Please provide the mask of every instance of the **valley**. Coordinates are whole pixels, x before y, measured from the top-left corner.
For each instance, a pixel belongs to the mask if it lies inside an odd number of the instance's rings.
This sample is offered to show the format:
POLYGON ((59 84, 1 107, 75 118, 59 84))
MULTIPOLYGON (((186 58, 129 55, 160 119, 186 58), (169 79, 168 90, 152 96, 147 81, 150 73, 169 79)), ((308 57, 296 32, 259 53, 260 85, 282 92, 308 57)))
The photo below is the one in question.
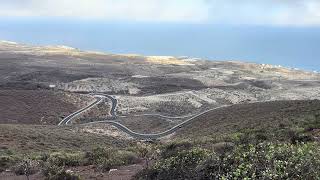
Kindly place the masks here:
MULTIPOLYGON (((44 152, 61 152, 86 154, 97 146, 118 149, 113 152, 137 153, 141 145, 152 143, 162 147, 177 142, 191 142, 196 146, 205 147, 222 143, 236 144, 242 142, 244 136, 247 141, 255 142, 261 138, 267 141, 289 142, 294 137, 306 136, 316 143, 320 137, 318 123, 320 112, 320 73, 272 65, 235 61, 204 60, 199 58, 164 56, 147 56, 132 54, 116 54, 86 51, 64 46, 36 46, 4 41, 0 41, 0 152, 3 157, 12 157, 11 152, 19 154, 19 159, 22 154, 40 154, 44 152)), ((145 164, 141 160, 134 163, 141 170, 145 164)), ((114 167, 126 168, 123 162, 114 167)), ((99 176, 95 172, 92 179, 99 176)))

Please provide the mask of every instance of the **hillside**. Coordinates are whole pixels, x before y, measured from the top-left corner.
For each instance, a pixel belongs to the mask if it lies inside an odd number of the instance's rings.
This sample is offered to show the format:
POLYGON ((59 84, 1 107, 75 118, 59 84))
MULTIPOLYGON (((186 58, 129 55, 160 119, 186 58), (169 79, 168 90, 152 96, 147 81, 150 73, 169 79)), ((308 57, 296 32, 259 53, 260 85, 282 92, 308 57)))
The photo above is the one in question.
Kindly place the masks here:
MULTIPOLYGON (((76 107, 82 106, 89 103, 86 96, 78 93, 100 92, 115 95, 119 102, 117 110, 118 115, 131 115, 151 113, 158 113, 170 116, 192 115, 208 109, 226 105, 251 102, 259 102, 281 100, 297 100, 320 99, 319 77, 318 73, 309 72, 276 66, 232 61, 208 61, 195 58, 163 56, 119 55, 94 52, 87 52, 74 48, 62 46, 34 46, 9 42, 0 41, 0 90, 4 90, 1 96, 1 102, 8 102, 7 106, 17 101, 12 98, 24 97, 23 91, 30 90, 42 94, 48 92, 47 98, 59 91, 61 95, 53 98, 61 98, 56 106, 72 111, 76 107), (10 90, 19 90, 13 97, 10 90)), ((45 105, 37 108, 41 113, 27 121, 39 123, 39 117, 50 120, 46 123, 57 124, 60 118, 68 113, 56 110, 55 118, 41 110, 45 105)), ((11 122, 7 110, 1 109, 1 122, 11 122)), ((34 103, 39 104, 38 100, 33 101, 29 99, 21 100, 32 108, 34 103)), ((24 112, 26 108, 22 104, 16 112, 24 112)), ((107 111, 108 106, 99 108, 103 111, 107 111)), ((17 118, 10 118, 16 121, 17 118)))
MULTIPOLYGON (((247 104, 240 104, 211 111, 195 119, 185 127, 176 132, 175 137, 180 138, 199 139, 207 137, 210 138, 214 138, 225 135, 244 133, 262 132, 266 134, 278 133, 275 131, 288 131, 302 128, 306 128, 310 126, 315 125, 310 131, 318 132, 320 127, 317 126, 320 120, 320 100, 314 100, 312 101, 278 101, 247 104)), ((275 138, 274 136, 269 138, 275 138)))
MULTIPOLYGON (((224 152, 236 157, 239 149, 240 154, 248 152, 242 147, 267 148, 275 146, 284 147, 290 146, 293 150, 287 153, 289 158, 295 158, 294 152, 302 152, 299 145, 302 141, 303 151, 309 153, 308 148, 315 148, 314 152, 318 153, 320 105, 320 74, 281 66, 235 61, 210 61, 197 58, 165 56, 146 56, 134 54, 116 54, 85 51, 65 46, 36 46, 4 41, 0 42, 0 178, 16 178, 13 172, 17 173, 15 167, 24 162, 37 162, 34 179, 68 174, 69 170, 87 179, 106 179, 119 178, 128 179, 134 177, 144 179, 150 175, 162 177, 161 173, 166 172, 169 178, 172 169, 166 170, 160 169, 187 163, 177 161, 193 155, 203 159, 194 163, 197 167, 196 171, 203 167, 210 168, 203 164, 210 157, 217 157, 224 161, 224 152), (113 174, 110 170, 118 168, 113 174), (54 174, 43 174, 44 168, 46 172, 54 174)), ((269 158, 269 154, 261 154, 262 158, 269 158)), ((180 176, 193 172, 192 168, 180 176)), ((233 158, 228 163, 233 164, 233 158)), ((264 159, 260 162, 270 162, 264 159)), ((263 163, 263 167, 270 166, 263 163)))

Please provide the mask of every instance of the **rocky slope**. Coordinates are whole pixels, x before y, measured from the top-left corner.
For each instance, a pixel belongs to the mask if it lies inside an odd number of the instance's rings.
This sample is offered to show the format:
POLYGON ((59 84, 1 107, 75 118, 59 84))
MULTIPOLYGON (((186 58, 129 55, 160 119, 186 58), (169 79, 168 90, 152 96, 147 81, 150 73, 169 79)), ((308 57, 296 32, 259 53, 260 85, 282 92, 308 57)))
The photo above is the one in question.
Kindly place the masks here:
POLYGON ((70 96, 70 92, 77 93, 102 92, 115 95, 119 101, 118 114, 127 115, 150 113, 157 113, 174 116, 195 114, 204 110, 224 105, 281 100, 301 100, 320 99, 320 73, 310 72, 278 66, 232 61, 208 61, 195 58, 183 57, 161 56, 119 55, 96 52, 87 52, 74 48, 63 46, 34 46, 4 41, 0 41, 0 89, 13 90, 32 90, 36 91, 46 89, 50 91, 62 91, 70 96))

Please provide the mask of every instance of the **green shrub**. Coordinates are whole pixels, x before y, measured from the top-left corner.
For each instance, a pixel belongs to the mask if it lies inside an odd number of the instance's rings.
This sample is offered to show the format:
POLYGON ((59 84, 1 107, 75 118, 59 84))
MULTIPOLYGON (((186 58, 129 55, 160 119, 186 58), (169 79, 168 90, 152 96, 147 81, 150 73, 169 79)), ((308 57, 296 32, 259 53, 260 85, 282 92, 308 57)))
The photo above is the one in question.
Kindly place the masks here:
POLYGON ((24 175, 28 176, 36 173, 39 169, 39 163, 36 161, 28 159, 26 159, 22 161, 15 165, 12 169, 16 175, 24 175))
POLYGON ((125 165, 139 163, 140 161, 140 160, 134 152, 128 151, 119 151, 118 154, 118 156, 122 161, 125 165))
POLYGON ((239 145, 248 144, 257 144, 268 141, 269 142, 281 141, 282 142, 290 142, 294 144, 295 143, 310 142, 314 141, 314 139, 310 133, 308 134, 306 129, 301 127, 289 127, 291 128, 265 129, 245 129, 240 132, 242 133, 236 133, 229 135, 231 140, 237 144, 239 145))
POLYGON ((59 166, 78 166, 84 163, 84 155, 80 153, 69 153, 57 152, 49 155, 49 157, 47 157, 47 161, 52 164, 59 166))
POLYGON ((49 179, 52 177, 53 177, 57 174, 58 174, 64 170, 64 167, 56 165, 57 164, 53 164, 48 162, 43 162, 39 165, 41 166, 41 171, 43 175, 49 179))
POLYGON ((87 163, 96 165, 99 169, 103 171, 107 171, 118 166, 137 163, 139 159, 133 152, 128 151, 124 151, 107 148, 98 147, 98 148, 93 149, 93 151, 89 152, 86 153, 85 158, 87 159, 87 163))
POLYGON ((34 157, 36 158, 33 159, 37 160, 42 161, 47 161, 49 159, 50 155, 50 154, 42 152, 43 153, 41 153, 34 157))
POLYGON ((80 177, 72 172, 70 171, 66 171, 63 166, 57 166, 56 164, 52 164, 47 162, 43 162, 41 165, 42 169, 41 169, 43 174, 46 178, 48 180, 80 180, 80 177))
MULTIPOLYGON (((236 133, 236 135, 238 136, 234 137, 236 141, 234 141, 238 144, 256 144, 269 140, 271 137, 274 138, 274 134, 269 133, 267 130, 259 129, 246 129, 241 131, 243 132, 241 133, 236 133)), ((276 131, 271 131, 274 132, 276 131)))
POLYGON ((86 152, 85 157, 87 160, 89 164, 94 164, 99 163, 101 158, 106 156, 107 155, 108 155, 105 149, 100 147, 98 147, 96 148, 91 151, 86 152))
POLYGON ((0 156, 0 172, 4 171, 9 168, 15 164, 19 161, 19 158, 12 155, 2 155, 4 156, 0 156))
POLYGON ((319 129, 320 127, 320 114, 316 114, 310 117, 305 118, 304 121, 302 121, 299 125, 305 128, 305 130, 310 131, 312 131, 314 129, 319 129))
POLYGON ((49 180, 81 180, 80 176, 78 176, 78 175, 71 172, 66 171, 62 171, 49 178, 49 180))
POLYGON ((301 133, 293 133, 291 134, 290 135, 290 140, 292 144, 307 142, 311 142, 315 139, 310 135, 301 133))
POLYGON ((197 172, 198 176, 197 179, 315 179, 320 176, 320 150, 317 144, 302 144, 296 145, 284 143, 285 144, 263 143, 256 145, 237 146, 230 154, 228 154, 223 157, 211 156, 210 158, 198 165, 197 172))
POLYGON ((164 146, 162 151, 160 155, 161 155, 162 158, 166 158, 171 157, 178 154, 179 152, 192 149, 192 145, 193 146, 190 142, 182 141, 180 142, 172 142, 167 145, 164 146))
POLYGON ((155 164, 151 169, 143 171, 138 175, 138 179, 159 179, 163 180, 172 179, 189 179, 195 176, 195 166, 204 160, 209 157, 210 154, 205 150, 198 148, 194 148, 190 150, 185 150, 178 153, 177 154, 177 155, 162 159, 155 164))
POLYGON ((319 179, 320 175, 320 149, 318 143, 297 144, 285 143, 258 143, 260 144, 239 145, 233 148, 232 150, 222 154, 218 154, 204 150, 199 148, 180 152, 174 156, 160 159, 149 169, 145 169, 136 176, 136 179, 197 179, 201 180, 212 179, 319 179))
POLYGON ((98 169, 102 171, 103 172, 109 171, 111 169, 115 168, 119 166, 124 165, 124 162, 119 159, 114 158, 112 159, 104 159, 100 162, 97 164, 96 164, 98 169))

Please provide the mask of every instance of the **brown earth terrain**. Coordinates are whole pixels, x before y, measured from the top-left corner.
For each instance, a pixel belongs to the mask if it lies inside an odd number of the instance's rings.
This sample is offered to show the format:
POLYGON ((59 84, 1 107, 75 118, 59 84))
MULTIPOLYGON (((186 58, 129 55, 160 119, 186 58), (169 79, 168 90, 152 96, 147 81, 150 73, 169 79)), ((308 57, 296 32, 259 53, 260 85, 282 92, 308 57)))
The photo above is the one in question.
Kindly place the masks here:
POLYGON ((159 133, 175 125, 178 121, 173 122, 164 118, 162 118, 155 116, 140 116, 138 117, 130 117, 124 118, 120 117, 120 118, 116 120, 118 121, 132 130, 139 133, 159 133))
MULTIPOLYGON (((123 166, 121 167, 115 171, 102 173, 104 172, 102 172, 96 171, 94 167, 90 166, 71 167, 69 170, 80 175, 82 179, 89 180, 128 180, 132 179, 132 177, 144 168, 143 164, 133 164, 135 165, 123 166)), ((26 176, 22 175, 18 176, 11 172, 2 172, 4 173, 0 173, 0 177, 4 180, 25 180, 26 176)), ((38 174, 34 174, 29 177, 29 180, 34 180, 45 179, 45 177, 40 173, 36 173, 38 174)))
POLYGON ((40 125, 22 125, 0 124, 0 152, 9 150, 23 153, 32 152, 34 153, 46 151, 52 152, 57 151, 72 151, 89 150, 94 147, 100 146, 115 147, 125 147, 129 145, 132 140, 128 140, 116 138, 111 136, 89 133, 81 131, 79 128, 73 127, 42 126, 40 125))
MULTIPOLYGON (((317 73, 270 65, 249 63, 233 61, 209 61, 187 57, 122 55, 94 52, 87 52, 74 48, 62 46, 36 46, 0 41, 0 123, 15 124, 56 124, 69 114, 91 103, 94 99, 81 93, 101 92, 114 95, 118 102, 116 113, 120 116, 127 116, 117 120, 135 131, 145 133, 160 132, 173 126, 187 119, 167 119, 154 116, 142 116, 146 114, 159 114, 169 116, 179 116, 194 115, 209 109, 215 108, 225 105, 231 105, 274 101, 305 100, 320 99, 320 75, 317 73)), ((74 118, 74 123, 82 123, 108 117, 111 103, 107 101, 74 118)), ((218 110, 211 113, 223 111, 218 110)))
MULTIPOLYGON (((189 118, 163 118, 156 116, 144 116, 144 114, 159 114, 169 116, 191 116, 213 108, 220 108, 208 112, 196 118, 170 136, 159 141, 163 142, 181 140, 195 141, 207 138, 215 139, 225 135, 236 136, 241 133, 261 131, 268 132, 297 130, 313 134, 315 138, 319 136, 319 129, 308 128, 308 124, 320 122, 320 73, 312 72, 278 66, 234 61, 207 61, 196 58, 164 56, 121 55, 93 52, 86 52, 78 49, 62 46, 36 46, 0 41, 0 158, 2 154, 11 156, 13 152, 20 154, 61 151, 72 152, 80 151, 84 152, 97 147, 129 148, 138 141, 113 126, 105 124, 83 125, 79 124, 111 117, 109 113, 111 104, 108 100, 74 118, 74 126, 55 126, 67 115, 84 107, 93 102, 94 98, 87 93, 104 93, 114 96, 119 102, 115 113, 120 116, 116 121, 139 133, 155 133, 164 131, 189 118)), ((119 166, 117 171, 102 173, 89 166, 72 167, 72 171, 76 172, 86 179, 129 179, 143 168, 143 164, 136 163, 128 166, 119 166)), ((13 172, 4 172, 0 174, 0 179, 23 179, 22 176, 13 176, 13 172)), ((32 175, 31 179, 42 179, 43 175, 39 174, 32 175)))
POLYGON ((263 130, 267 131, 276 128, 288 128, 297 126, 302 123, 312 122, 320 118, 320 100, 314 100, 312 101, 281 101, 257 103, 245 104, 240 104, 211 111, 200 116, 186 126, 177 131, 174 137, 181 138, 187 138, 192 139, 197 138, 212 137, 225 134, 240 132, 247 129, 258 130, 263 130))
POLYGON ((77 96, 79 95, 66 95, 65 93, 52 91, 53 90, 0 90, 0 123, 21 124, 58 124, 62 119, 64 117, 75 111, 88 102, 90 98, 82 97, 77 96))

